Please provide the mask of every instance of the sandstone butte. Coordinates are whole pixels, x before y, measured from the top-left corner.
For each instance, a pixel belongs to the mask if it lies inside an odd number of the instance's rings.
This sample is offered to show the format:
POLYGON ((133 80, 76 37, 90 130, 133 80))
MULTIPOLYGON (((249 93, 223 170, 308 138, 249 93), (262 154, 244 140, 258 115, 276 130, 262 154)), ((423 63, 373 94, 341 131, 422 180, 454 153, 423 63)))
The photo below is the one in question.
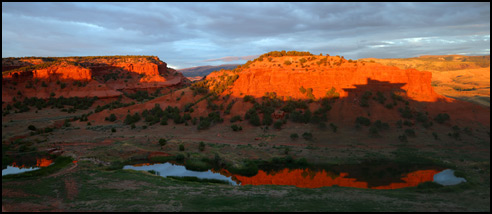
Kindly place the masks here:
POLYGON ((440 172, 437 170, 419 170, 402 175, 401 182, 394 182, 387 185, 379 186, 371 186, 367 181, 360 181, 355 178, 351 178, 348 173, 343 172, 336 175, 323 170, 315 172, 309 169, 285 169, 274 172, 266 172, 260 169, 257 174, 250 177, 232 174, 226 170, 224 168, 218 172, 226 176, 231 176, 233 180, 240 183, 242 185, 291 185, 304 188, 316 188, 328 186, 334 186, 334 185, 346 187, 378 189, 394 189, 417 186, 421 183, 426 182, 433 181, 433 176, 440 172))
MULTIPOLYGON (((327 91, 334 87, 339 94, 341 98, 347 97, 351 91, 356 96, 367 91, 405 91, 408 97, 417 101, 433 102, 439 99, 447 99, 435 93, 431 85, 432 72, 420 71, 413 69, 409 69, 403 70, 393 66, 387 66, 375 63, 365 62, 361 63, 356 61, 350 62, 344 58, 329 56, 312 56, 313 59, 301 64, 300 58, 310 58, 307 56, 285 56, 283 57, 272 57, 272 61, 264 60, 254 62, 239 72, 239 78, 235 81, 231 90, 233 96, 250 95, 258 97, 264 96, 266 92, 276 92, 277 96, 305 99, 306 95, 300 92, 299 88, 312 88, 313 94, 316 98, 324 97, 327 91), (322 64, 318 65, 317 62, 326 58, 327 65, 322 64), (291 63, 288 65, 284 64, 287 60, 291 63)), ((221 75, 219 71, 208 75, 206 79, 214 79, 221 75)))
POLYGON ((40 57, 28 58, 2 58, 2 101, 8 102, 12 101, 13 96, 19 89, 25 97, 49 98, 51 93, 55 93, 56 97, 62 96, 66 97, 79 96, 77 97, 94 96, 101 98, 115 97, 121 95, 124 90, 132 91, 149 89, 162 88, 190 83, 182 74, 172 69, 167 67, 167 64, 156 57, 146 56, 106 56, 104 57, 64 57, 44 58, 40 57), (25 85, 34 82, 38 84, 43 81, 48 87, 35 86, 31 88, 23 87, 25 85), (72 87, 73 81, 79 81, 87 84, 83 87, 72 87), (15 82, 20 85, 15 87, 6 87, 7 83, 11 83, 15 82), (58 84, 63 81, 69 87, 62 89, 58 84), (116 76, 116 80, 107 77, 111 77, 116 76), (104 80, 105 77, 110 80, 104 80))
MULTIPOLYGON (((338 56, 292 56, 268 57, 260 57, 232 71, 226 70, 217 71, 210 74, 205 78, 210 89, 214 89, 218 82, 226 82, 224 77, 238 75, 237 80, 224 91, 223 95, 229 94, 233 97, 240 98, 249 95, 259 98, 268 93, 275 92, 277 96, 286 101, 289 97, 295 99, 308 99, 306 93, 302 93, 300 88, 311 89, 315 98, 323 98, 330 89, 334 88, 340 96, 340 101, 333 103, 330 118, 339 121, 343 120, 353 122, 356 116, 362 116, 353 113, 368 111, 375 118, 383 120, 391 120, 400 117, 398 111, 385 109, 383 105, 372 105, 367 108, 360 107, 359 104, 364 93, 368 91, 374 95, 378 92, 382 92, 387 99, 391 100, 391 93, 399 94, 412 103, 412 110, 428 112, 433 115, 440 113, 448 113, 455 119, 490 124, 490 109, 485 108, 471 103, 460 101, 437 94, 431 85, 432 73, 413 69, 401 69, 397 67, 383 65, 378 63, 348 60, 338 56)), ((238 113, 245 113, 248 109, 239 109, 238 113)), ((317 110, 310 105, 311 111, 317 110)), ((238 110, 234 106, 233 111, 238 110)))

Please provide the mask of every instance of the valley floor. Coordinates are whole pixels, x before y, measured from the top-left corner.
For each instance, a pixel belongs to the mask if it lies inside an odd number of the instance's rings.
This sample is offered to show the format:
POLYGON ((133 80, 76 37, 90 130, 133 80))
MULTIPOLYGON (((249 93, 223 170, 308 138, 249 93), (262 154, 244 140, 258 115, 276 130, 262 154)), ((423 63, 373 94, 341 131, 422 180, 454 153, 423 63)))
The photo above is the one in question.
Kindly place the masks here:
POLYGON ((2 141, 8 143, 18 136, 24 136, 23 141, 33 142, 38 151, 60 148, 65 156, 72 156, 77 162, 69 164, 56 174, 31 178, 2 179, 2 209, 9 211, 244 211, 486 211, 490 212, 490 127, 477 127, 469 134, 462 133, 458 139, 445 135, 453 130, 451 126, 436 125, 428 129, 415 125, 416 136, 408 138, 408 142, 401 142, 397 138, 405 131, 390 123, 390 129, 379 133, 380 137, 371 137, 367 127, 357 128, 353 125, 340 124, 336 133, 329 128, 320 130, 316 125, 288 123, 279 130, 249 126, 246 121, 239 123, 244 129, 239 132, 232 131, 229 125, 216 125, 200 132, 195 126, 175 125, 171 122, 167 127, 157 124, 143 129, 144 122, 137 123, 136 128, 116 123, 105 123, 88 126, 86 122, 72 122, 69 127, 58 128, 49 133, 31 135, 27 125, 32 124, 38 127, 74 116, 56 109, 42 109, 38 113, 30 112, 18 114, 10 114, 2 118, 2 141), (411 162, 428 159, 451 166, 466 178, 468 182, 448 187, 421 186, 391 190, 378 190, 341 187, 327 187, 311 189, 288 186, 233 186, 221 184, 187 182, 156 176, 151 173, 110 168, 113 163, 134 159, 146 159, 151 152, 171 156, 182 154, 188 159, 212 158, 217 154, 224 160, 239 165, 246 159, 268 159, 290 156, 295 159, 304 158, 311 164, 341 163, 358 163, 362 160, 385 159, 411 162), (290 135, 295 132, 300 136, 307 131, 313 134, 313 140, 291 139, 290 135), (204 151, 199 150, 199 141, 206 143, 204 151), (158 145, 161 138, 168 139, 165 146, 158 145), (432 132, 439 133, 439 140, 434 139, 432 132), (185 148, 184 152, 179 150, 181 143, 185 148))

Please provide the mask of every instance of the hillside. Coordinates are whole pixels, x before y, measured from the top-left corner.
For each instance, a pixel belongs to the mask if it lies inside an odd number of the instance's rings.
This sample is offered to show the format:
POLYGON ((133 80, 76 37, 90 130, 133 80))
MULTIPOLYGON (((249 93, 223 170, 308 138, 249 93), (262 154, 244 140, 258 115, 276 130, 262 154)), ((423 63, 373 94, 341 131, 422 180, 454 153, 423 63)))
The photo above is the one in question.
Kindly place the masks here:
POLYGON ((419 70, 432 72, 432 85, 439 94, 456 99, 473 102, 490 108, 490 55, 486 56, 473 56, 451 55, 427 55, 413 58, 387 59, 379 59, 373 58, 359 59, 363 61, 375 62, 391 66, 395 66, 401 69, 406 69, 411 68, 419 70))

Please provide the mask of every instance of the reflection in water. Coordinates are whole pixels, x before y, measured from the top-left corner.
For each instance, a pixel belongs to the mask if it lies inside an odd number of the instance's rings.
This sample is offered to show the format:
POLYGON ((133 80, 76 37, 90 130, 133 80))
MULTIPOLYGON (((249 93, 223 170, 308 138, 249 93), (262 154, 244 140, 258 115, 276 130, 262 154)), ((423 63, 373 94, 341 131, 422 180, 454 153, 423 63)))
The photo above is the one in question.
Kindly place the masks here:
MULTIPOLYGON (((338 176, 324 170, 318 171, 313 171, 309 169, 284 169, 279 171, 268 173, 260 169, 255 176, 250 177, 238 175, 232 175, 233 179, 240 183, 242 185, 292 185, 304 188, 316 188, 328 186, 334 186, 334 185, 346 187, 380 189, 394 189, 408 187, 412 187, 424 182, 433 181, 433 176, 440 172, 437 170, 419 170, 403 175, 400 182, 395 182, 388 185, 380 186, 372 186, 367 182, 363 181, 359 181, 355 178, 349 178, 347 173, 339 173, 338 176)), ((222 174, 231 175, 226 169, 218 171, 222 174)))
POLYGON ((187 177, 187 176, 200 178, 205 179, 214 179, 227 181, 233 185, 237 185, 231 178, 230 176, 225 176, 219 173, 215 173, 210 170, 203 172, 194 171, 188 170, 183 166, 167 163, 160 164, 142 163, 144 164, 127 165, 122 168, 125 169, 132 169, 136 170, 145 171, 153 170, 159 173, 159 175, 163 177, 172 176, 187 177))
MULTIPOLYGON (((192 176, 200 178, 204 178, 226 180, 235 185, 291 185, 303 188, 316 188, 328 186, 337 186, 361 188, 380 189, 395 189, 409 187, 413 187, 425 182, 433 181, 434 175, 440 172, 440 170, 431 169, 414 171, 409 173, 405 173, 398 177, 397 182, 392 182, 385 185, 376 185, 366 181, 361 181, 350 177, 349 173, 344 172, 336 174, 325 170, 297 169, 286 169, 275 171, 271 171, 267 172, 259 169, 257 174, 251 177, 243 176, 230 173, 227 169, 215 170, 213 169, 206 172, 199 172, 188 170, 183 166, 168 163, 162 164, 156 164, 144 163, 131 166, 126 166, 122 169, 131 169, 147 171, 152 170, 159 172, 161 176, 165 177, 170 176, 192 176)), ((389 178, 381 177, 381 180, 389 178)))
MULTIPOLYGON (((52 164, 53 160, 52 160, 45 158, 39 158, 41 159, 37 159, 36 162, 35 166, 38 167, 46 167, 52 164)), ((30 168, 34 166, 26 166, 26 164, 24 163, 20 165, 15 162, 13 162, 11 166, 23 169, 21 168, 30 168)))
POLYGON ((448 169, 434 175, 434 182, 438 183, 445 186, 458 184, 462 182, 466 182, 466 180, 465 178, 457 177, 454 175, 454 170, 448 169))
POLYGON ((17 174, 29 171, 31 171, 39 169, 41 167, 46 167, 52 164, 53 162, 54 161, 46 158, 41 158, 36 160, 36 164, 35 165, 31 164, 27 163, 29 164, 24 163, 20 164, 16 163, 18 162, 14 162, 10 165, 12 166, 7 166, 7 168, 2 170, 2 176, 10 174, 17 174))

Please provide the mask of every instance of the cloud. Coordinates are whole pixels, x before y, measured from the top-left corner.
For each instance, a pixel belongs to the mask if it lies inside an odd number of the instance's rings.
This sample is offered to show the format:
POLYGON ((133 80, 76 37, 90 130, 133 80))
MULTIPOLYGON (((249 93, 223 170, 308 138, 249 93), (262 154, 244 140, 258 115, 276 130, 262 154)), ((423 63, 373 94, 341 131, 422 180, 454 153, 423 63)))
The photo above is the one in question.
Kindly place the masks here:
POLYGON ((205 62, 211 62, 216 61, 229 62, 241 60, 251 60, 256 58, 260 56, 261 55, 251 55, 249 56, 238 56, 240 57, 234 56, 228 56, 216 59, 212 59, 202 60, 205 62))
POLYGON ((270 51, 293 50, 344 56, 348 59, 354 59, 368 57, 385 58, 392 57, 410 57, 427 54, 447 54, 468 53, 473 55, 490 54, 490 2, 422 2, 372 3, 340 2, 336 3, 316 2, 242 2, 238 3, 220 2, 152 2, 148 3, 86 2, 64 3, 32 2, 19 3, 13 2, 2 2, 2 56, 7 57, 31 56, 108 55, 156 55, 162 60, 181 68, 234 61, 239 64, 249 60, 248 56, 257 56, 270 51))

